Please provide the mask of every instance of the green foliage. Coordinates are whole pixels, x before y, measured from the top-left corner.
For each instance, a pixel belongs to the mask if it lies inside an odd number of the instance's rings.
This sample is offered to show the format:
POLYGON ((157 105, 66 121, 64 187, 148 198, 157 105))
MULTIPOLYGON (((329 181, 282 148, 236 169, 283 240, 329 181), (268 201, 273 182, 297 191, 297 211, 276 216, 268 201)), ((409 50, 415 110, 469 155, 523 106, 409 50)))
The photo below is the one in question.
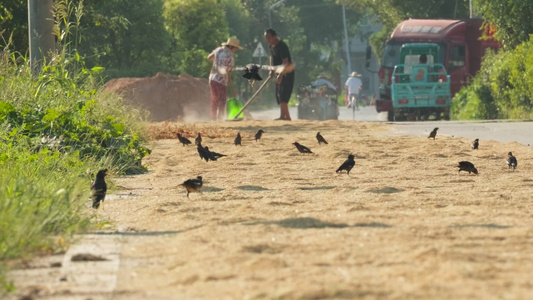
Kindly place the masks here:
POLYGON ((164 25, 162 16, 164 0, 148 0, 138 1, 116 0, 84 0, 84 15, 81 20, 80 31, 80 37, 82 44, 77 49, 80 54, 90 67, 98 65, 106 68, 105 76, 120 75, 125 77, 139 74, 152 76, 161 71, 171 71, 168 58, 172 52, 171 46, 172 40, 164 25))
POLYGON ((166 26, 175 39, 176 43, 172 57, 174 65, 178 66, 180 72, 188 73, 194 76, 207 76, 211 64, 206 59, 207 54, 209 53, 229 37, 229 33, 228 24, 221 6, 218 1, 212 0, 166 0, 164 14, 166 26), (205 56, 199 57, 204 54, 205 56))
MULTIPOLYGON (((223 8, 225 17, 228 23, 229 35, 238 37, 241 41, 248 42, 252 42, 255 37, 250 29, 252 26, 256 25, 251 18, 249 13, 242 5, 240 0, 222 0, 221 4, 223 8)), ((250 43, 249 46, 253 46, 253 43, 250 43)), ((242 44, 246 46, 248 44, 242 44)))
MULTIPOLYGON (((89 200, 89 187, 98 169, 107 168, 116 173, 134 174, 146 171, 141 159, 151 152, 144 146, 142 112, 126 105, 117 96, 102 93, 98 76, 103 68, 87 68, 77 52, 69 52, 75 42, 70 35, 78 30, 83 6, 70 6, 69 1, 59 1, 56 6, 56 33, 62 48, 46 62, 41 70, 32 70, 28 61, 17 53, 11 53, 8 46, 0 54, 0 263, 7 259, 30 256, 36 253, 49 253, 57 250, 60 244, 73 234, 87 229, 90 224, 90 215, 85 214, 89 200), (70 22, 70 13, 75 13, 77 22, 70 22)), ((10 285, 4 285, 4 289, 10 289, 10 285)))
MULTIPOLYGON (((140 130, 140 126, 132 121, 140 119, 140 112, 133 109, 128 109, 118 100, 111 100, 109 95, 101 95, 95 88, 83 89, 79 78, 75 79, 68 77, 64 64, 57 65, 47 65, 33 83, 30 73, 25 76, 11 77, 15 83, 25 83, 15 85, 7 79, 0 83, 2 90, 0 97, 0 122, 16 131, 25 138, 13 142, 29 141, 31 145, 42 147, 51 147, 65 153, 77 151, 79 158, 83 159, 88 156, 98 159, 108 159, 119 165, 123 173, 139 173, 145 170, 141 163, 142 159, 150 151, 142 146, 142 138, 135 132, 140 130)), ((80 73, 90 76, 91 71, 83 69, 80 73)), ((61 57, 54 60, 61 62, 61 57)), ((29 72, 26 67, 22 72, 29 72)), ((85 83, 91 82, 87 77, 85 83)))
MULTIPOLYGON (((76 156, 46 149, 38 150, 8 143, 1 146, 0 170, 3 172, 0 176, 0 204, 2 208, 0 212, 0 260, 22 257, 41 252, 52 252, 57 245, 48 237, 51 235, 67 237, 88 227, 90 223, 88 216, 83 216, 82 211, 86 209, 84 204, 88 196, 87 189, 90 178, 80 176, 85 166, 76 156)), ((12 136, 2 136, 3 141, 16 139, 16 134, 12 136)))
POLYGON ((2 0, 0 4, 0 50, 8 44, 17 48, 20 52, 25 53, 28 49, 28 26, 27 1, 23 0, 2 0), (10 36, 12 36, 12 42, 8 43, 10 36))
POLYGON ((504 46, 508 50, 513 49, 521 43, 529 40, 529 35, 533 33, 533 24, 530 19, 533 14, 533 1, 515 0, 475 0, 476 6, 483 17, 492 24, 494 24, 496 29, 495 36, 504 46))
POLYGON ((484 59, 482 68, 469 86, 458 93, 452 101, 452 118, 457 119, 531 119, 533 115, 533 101, 532 97, 533 87, 533 43, 531 40, 520 45, 513 51, 501 51, 497 54, 488 55, 484 59))
POLYGON ((179 68, 180 73, 186 73, 192 75, 196 77, 200 77, 207 78, 209 75, 209 73, 212 63, 206 59, 210 52, 200 49, 193 48, 193 49, 186 51, 181 52, 180 61, 178 62, 179 68))

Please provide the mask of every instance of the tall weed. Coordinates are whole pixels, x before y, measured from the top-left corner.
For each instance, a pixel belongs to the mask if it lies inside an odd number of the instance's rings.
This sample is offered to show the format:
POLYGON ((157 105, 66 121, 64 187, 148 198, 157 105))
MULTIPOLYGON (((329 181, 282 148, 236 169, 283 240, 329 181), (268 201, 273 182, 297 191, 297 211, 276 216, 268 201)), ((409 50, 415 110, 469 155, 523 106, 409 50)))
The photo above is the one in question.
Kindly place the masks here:
MULTIPOLYGON (((0 54, 0 264, 10 259, 27 257, 41 253, 50 253, 61 249, 72 234, 86 230, 91 225, 89 186, 99 168, 111 169, 113 173, 132 174, 146 171, 141 159, 151 151, 145 147, 143 120, 144 113, 140 110, 124 104, 118 96, 102 93, 102 82, 98 75, 102 68, 87 69, 82 59, 74 50, 76 45, 65 38, 75 33, 84 5, 70 6, 71 1, 64 0, 56 2, 56 34, 61 35, 59 51, 51 55, 37 75, 30 67, 28 61, 18 53, 10 53, 7 46, 0 54), (76 20, 69 20, 72 13, 76 20)), ((10 288, 1 282, 2 275, 0 271, 0 287, 10 288)))

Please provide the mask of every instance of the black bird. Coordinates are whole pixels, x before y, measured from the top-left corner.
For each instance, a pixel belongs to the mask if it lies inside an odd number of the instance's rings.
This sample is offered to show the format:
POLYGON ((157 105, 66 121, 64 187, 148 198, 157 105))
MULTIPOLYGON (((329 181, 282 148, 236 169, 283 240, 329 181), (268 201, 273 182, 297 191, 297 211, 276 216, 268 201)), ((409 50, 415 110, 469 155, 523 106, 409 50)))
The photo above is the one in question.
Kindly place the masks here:
POLYGON ((471 146, 473 150, 474 150, 478 149, 479 145, 479 139, 476 138, 472 143, 471 146))
POLYGON ((242 75, 243 78, 250 80, 261 81, 262 79, 260 75, 259 74, 259 67, 258 65, 250 64, 248 65, 247 65, 245 70, 245 74, 242 75))
POLYGON ((205 146, 204 148, 206 152, 209 159, 213 161, 216 161, 218 158, 223 157, 228 155, 226 155, 214 152, 209 150, 208 146, 205 146))
POLYGON ((103 203, 105 198, 107 189, 107 185, 105 181, 105 177, 107 174, 108 169, 98 170, 95 181, 92 184, 90 188, 91 192, 92 206, 93 208, 98 209, 100 205, 101 202, 103 208, 103 203))
POLYGON ((191 141, 188 139, 184 137, 179 133, 177 133, 177 138, 178 136, 179 142, 180 142, 184 145, 183 146, 191 144, 191 141))
POLYGON ((460 161, 457 167, 459 168, 459 174, 461 170, 462 171, 468 171, 469 175, 471 172, 478 175, 478 171, 471 162, 465 161, 460 161))
POLYGON ((234 140, 234 144, 237 145, 242 145, 241 142, 242 138, 241 137, 240 132, 238 132, 236 138, 234 140))
POLYGON ((262 136, 262 135, 264 132, 261 128, 255 135, 255 141, 257 142, 262 136))
POLYGON ((516 169, 517 165, 517 160, 515 156, 513 156, 512 152, 509 152, 508 154, 507 163, 509 168, 513 168, 513 170, 516 169))
POLYGON ((200 133, 198 133, 198 135, 195 139, 195 145, 201 145, 202 141, 202 138, 200 133))
POLYGON ((314 153, 307 147, 302 145, 297 142, 294 142, 293 145, 295 145, 299 152, 304 153, 314 153))
POLYGON ((348 158, 336 171, 337 173, 343 170, 346 170, 348 175, 355 164, 354 157, 355 159, 354 155, 350 154, 348 157, 348 158))
POLYGON ((200 144, 197 146, 197 150, 201 159, 205 159, 207 163, 209 160, 209 154, 204 147, 200 144))
POLYGON ((319 145, 322 143, 328 144, 328 143, 320 133, 321 132, 317 132, 317 133, 316 137, 319 143, 319 145))
POLYGON ((437 127, 433 129, 430 133, 428 137, 429 138, 433 138, 435 140, 436 135, 439 128, 437 127))
POLYGON ((187 192, 187 196, 189 199, 189 193, 194 192, 199 192, 201 188, 203 185, 202 176, 197 176, 197 178, 193 179, 189 179, 182 183, 180 186, 184 186, 186 188, 187 192))

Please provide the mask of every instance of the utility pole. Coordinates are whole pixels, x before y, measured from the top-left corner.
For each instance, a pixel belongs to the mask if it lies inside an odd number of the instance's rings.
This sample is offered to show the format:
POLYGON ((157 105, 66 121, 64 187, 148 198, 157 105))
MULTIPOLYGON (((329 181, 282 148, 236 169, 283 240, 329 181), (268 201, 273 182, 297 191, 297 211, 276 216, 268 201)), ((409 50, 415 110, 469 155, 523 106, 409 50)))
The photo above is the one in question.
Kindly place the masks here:
POLYGON ((278 6, 282 4, 285 0, 280 0, 269 7, 268 12, 269 24, 269 28, 272 28, 271 11, 278 6))
POLYGON ((475 8, 475 3, 471 0, 469 2, 470 18, 473 19, 482 19, 482 15, 480 14, 480 10, 475 8))
POLYGON ((53 34, 54 21, 53 18, 53 0, 28 0, 28 25, 29 35, 30 63, 31 67, 34 72, 40 69, 45 59, 49 59, 49 53, 55 50, 55 40, 53 34))
POLYGON ((342 6, 343 18, 344 29, 345 43, 345 49, 347 60, 348 75, 351 71, 352 73, 351 62, 351 56, 349 46, 348 34, 347 29, 346 18, 346 14, 345 7, 344 2, 342 6))

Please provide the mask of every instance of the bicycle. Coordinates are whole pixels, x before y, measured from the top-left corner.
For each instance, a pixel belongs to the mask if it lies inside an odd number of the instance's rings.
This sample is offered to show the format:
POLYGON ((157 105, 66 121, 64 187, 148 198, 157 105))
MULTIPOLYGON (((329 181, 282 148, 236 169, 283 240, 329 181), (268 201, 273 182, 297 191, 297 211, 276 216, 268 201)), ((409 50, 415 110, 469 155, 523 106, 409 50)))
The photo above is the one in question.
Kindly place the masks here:
POLYGON ((359 104, 358 98, 359 98, 357 94, 351 94, 350 93, 349 98, 350 103, 349 101, 348 107, 352 106, 353 118, 355 121, 355 111, 360 109, 359 108, 358 106, 359 104))

